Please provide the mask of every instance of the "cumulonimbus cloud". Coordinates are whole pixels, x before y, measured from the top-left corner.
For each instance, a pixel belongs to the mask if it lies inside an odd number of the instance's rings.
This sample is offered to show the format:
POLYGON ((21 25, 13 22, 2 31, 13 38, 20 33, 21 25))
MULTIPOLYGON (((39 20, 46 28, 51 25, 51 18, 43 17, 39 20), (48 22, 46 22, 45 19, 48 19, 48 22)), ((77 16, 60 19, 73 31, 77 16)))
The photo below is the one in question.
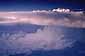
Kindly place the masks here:
POLYGON ((61 12, 49 11, 51 10, 47 11, 45 10, 39 11, 40 10, 36 11, 23 11, 9 12, 0 12, 0 24, 13 24, 22 23, 26 23, 40 25, 54 25, 61 26, 72 27, 76 27, 85 28, 85 14, 84 16, 83 12, 77 12, 73 11, 69 12, 61 12))

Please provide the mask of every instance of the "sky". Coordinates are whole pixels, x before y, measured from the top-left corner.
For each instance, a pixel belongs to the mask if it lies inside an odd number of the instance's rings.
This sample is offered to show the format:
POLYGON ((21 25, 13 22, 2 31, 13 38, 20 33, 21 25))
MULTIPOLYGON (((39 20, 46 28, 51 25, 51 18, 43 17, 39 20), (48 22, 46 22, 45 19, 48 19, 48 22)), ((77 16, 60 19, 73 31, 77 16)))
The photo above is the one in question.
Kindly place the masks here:
POLYGON ((78 9, 85 9, 84 5, 85 5, 84 1, 85 2, 84 0, 0 0, 0 10, 3 11, 8 11, 13 10, 11 11, 22 10, 31 10, 36 9, 34 10, 41 9, 51 9, 61 7, 61 8, 65 8, 78 9))

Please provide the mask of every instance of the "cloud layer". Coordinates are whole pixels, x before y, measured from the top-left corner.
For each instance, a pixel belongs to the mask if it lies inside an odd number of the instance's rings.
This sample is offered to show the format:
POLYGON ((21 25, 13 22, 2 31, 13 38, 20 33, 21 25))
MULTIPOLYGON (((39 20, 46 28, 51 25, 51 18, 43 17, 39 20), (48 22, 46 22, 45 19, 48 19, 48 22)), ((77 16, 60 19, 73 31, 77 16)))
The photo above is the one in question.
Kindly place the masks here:
POLYGON ((39 10, 35 11, 23 11, 9 12, 0 12, 0 24, 10 24, 25 23, 29 24, 44 25, 54 25, 61 26, 72 27, 76 27, 85 28, 85 14, 84 16, 83 12, 77 12, 73 11, 69 12, 58 12, 56 11, 57 12, 53 11, 48 10, 50 11, 42 10, 41 11, 39 10))
POLYGON ((6 55, 13 54, 18 53, 16 54, 22 53, 26 53, 30 54, 32 51, 33 50, 60 50, 68 47, 72 47, 73 45, 74 42, 75 44, 76 39, 73 39, 69 38, 71 39, 67 38, 69 39, 65 38, 65 35, 63 29, 59 28, 56 28, 56 26, 45 26, 45 28, 43 29, 38 29, 36 33, 28 33, 21 31, 13 34, 9 34, 9 32, 7 35, 3 35, 2 39, 1 37, 0 40, 0 55, 3 55, 1 56, 6 55))
POLYGON ((65 32, 63 31, 65 30, 57 27, 56 26, 74 27, 85 28, 85 14, 84 16, 83 12, 73 12, 75 11, 67 12, 58 12, 52 11, 48 10, 50 11, 42 10, 43 11, 37 10, 39 11, 24 11, 8 12, 0 12, 0 25, 13 25, 11 26, 18 24, 31 24, 38 25, 42 25, 46 26, 42 29, 38 29, 37 32, 33 33, 29 33, 21 31, 18 32, 13 34, 7 33, 6 36, 3 32, 2 37, 0 37, 0 55, 4 56, 5 55, 13 54, 18 53, 26 53, 30 54, 32 51, 33 50, 58 50, 64 49, 68 47, 72 47, 76 40, 77 39, 70 38, 70 39, 68 38, 70 35, 66 38, 65 32))

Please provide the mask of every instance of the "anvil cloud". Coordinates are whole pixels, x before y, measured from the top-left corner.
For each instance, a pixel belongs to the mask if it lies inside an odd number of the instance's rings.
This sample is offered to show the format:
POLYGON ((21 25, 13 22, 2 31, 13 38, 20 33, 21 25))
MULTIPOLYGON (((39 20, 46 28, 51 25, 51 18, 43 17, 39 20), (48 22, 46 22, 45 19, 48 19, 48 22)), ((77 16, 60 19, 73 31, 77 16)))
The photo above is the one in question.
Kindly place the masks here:
POLYGON ((25 23, 29 24, 44 25, 54 25, 61 26, 72 27, 76 27, 85 28, 85 14, 84 16, 83 12, 77 12, 73 11, 69 12, 57 12, 49 10, 50 11, 42 10, 41 11, 39 10, 35 11, 18 11, 4 12, 0 12, 0 24, 10 24, 25 23))

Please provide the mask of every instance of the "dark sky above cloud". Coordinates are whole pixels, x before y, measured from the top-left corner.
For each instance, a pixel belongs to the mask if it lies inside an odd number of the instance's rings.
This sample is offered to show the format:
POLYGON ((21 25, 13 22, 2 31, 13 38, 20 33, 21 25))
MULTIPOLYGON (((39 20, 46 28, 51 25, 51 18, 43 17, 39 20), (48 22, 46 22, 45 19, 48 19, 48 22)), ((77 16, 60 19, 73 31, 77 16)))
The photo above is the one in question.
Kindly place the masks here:
POLYGON ((36 9, 34 10, 39 9, 50 9, 59 7, 68 8, 76 8, 74 9, 79 8, 80 8, 84 9, 85 7, 84 8, 85 2, 84 4, 85 1, 83 0, 0 0, 0 10, 6 10, 4 11, 9 10, 31 10, 36 9))

